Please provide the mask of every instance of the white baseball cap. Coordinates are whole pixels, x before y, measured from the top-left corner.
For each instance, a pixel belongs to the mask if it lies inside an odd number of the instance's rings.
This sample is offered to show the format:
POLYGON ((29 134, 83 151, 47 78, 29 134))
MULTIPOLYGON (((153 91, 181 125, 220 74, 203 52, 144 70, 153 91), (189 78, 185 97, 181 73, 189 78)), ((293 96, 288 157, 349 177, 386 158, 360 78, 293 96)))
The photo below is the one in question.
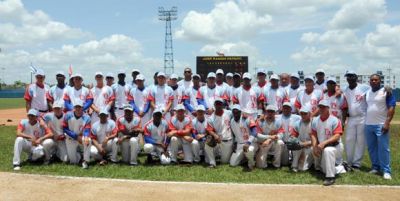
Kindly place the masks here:
POLYGON ((134 110, 132 106, 129 104, 125 104, 123 107, 124 112, 125 110, 132 111, 134 110))
POLYGON ((308 79, 308 80, 312 80, 314 83, 314 77, 311 75, 309 75, 305 77, 304 80, 304 81, 308 79))
POLYGON ((286 101, 287 102, 284 102, 282 106, 285 106, 292 107, 292 104, 290 102, 286 101))
POLYGON ((154 110, 152 114, 154 115, 154 114, 158 113, 162 114, 162 110, 157 108, 157 109, 154 110))
POLYGON ((216 72, 216 74, 224 74, 224 71, 222 69, 218 69, 216 72))
POLYGON ((35 76, 45 76, 45 74, 43 70, 44 69, 38 69, 36 73, 35 72, 35 76))
POLYGON ((333 77, 329 77, 326 82, 326 83, 330 82, 334 82, 336 85, 336 79, 333 77))
POLYGON ((266 72, 264 68, 258 68, 257 70, 257 74, 265 74, 266 76, 266 72))
POLYGON ((214 105, 217 101, 218 102, 224 103, 223 99, 219 97, 218 97, 214 100, 214 105))
POLYGON ((277 74, 273 74, 270 76, 270 80, 276 79, 274 80, 280 80, 279 76, 277 74))
POLYGON ((104 76, 102 72, 97 72, 96 71, 95 76, 101 75, 103 78, 104 76))
POLYGON ((231 110, 236 110, 234 109, 241 111, 241 108, 239 104, 234 104, 231 108, 231 110))
POLYGON ((140 80, 144 81, 145 79, 145 78, 143 74, 139 74, 136 76, 136 80, 140 80))
POLYGON ((65 73, 63 71, 59 71, 56 73, 56 77, 57 75, 61 75, 65 77, 65 73))
POLYGON ((164 72, 158 72, 157 77, 166 77, 166 76, 164 72))
POLYGON ((348 70, 347 72, 346 70, 345 76, 353 75, 357 75, 357 73, 356 72, 352 70, 348 70))
POLYGON ((64 105, 62 101, 58 101, 54 102, 54 103, 52 107, 53 108, 63 108, 63 104, 64 105))
POLYGON ((196 110, 197 111, 206 111, 204 105, 197 105, 196 110))
POLYGON ((109 114, 108 110, 104 109, 102 109, 99 114, 100 115, 102 115, 103 114, 108 116, 109 114))
POLYGON ((178 104, 175 108, 176 111, 183 110, 185 110, 185 108, 183 104, 178 104))
POLYGON ((202 77, 198 74, 194 74, 193 73, 192 78, 197 77, 200 79, 202 77))
POLYGON ((266 111, 272 111, 276 112, 277 111, 277 107, 276 106, 271 104, 272 105, 268 105, 266 108, 266 111))
POLYGON ((240 77, 241 79, 241 77, 240 73, 235 73, 234 72, 233 77, 240 77))
POLYGON ((73 78, 77 77, 81 77, 79 78, 83 79, 83 76, 79 73, 77 73, 72 76, 73 78))
POLYGON ((323 106, 330 107, 330 105, 328 101, 329 100, 323 99, 325 100, 321 100, 318 104, 318 106, 323 106))
POLYGON ((74 107, 80 106, 78 107, 83 107, 83 101, 79 99, 77 99, 74 103, 74 107))
POLYGON ((310 113, 311 110, 310 110, 309 106, 305 106, 301 107, 301 108, 299 112, 302 113, 310 113))
POLYGON ((213 72, 209 72, 207 76, 207 78, 216 78, 216 74, 213 72))
POLYGON ((35 109, 30 109, 27 114, 28 115, 38 116, 39 114, 39 112, 35 109))
POLYGON ((137 69, 133 69, 131 72, 133 73, 134 72, 140 73, 141 72, 137 69))
POLYGON ((229 73, 226 74, 226 77, 231 77, 232 79, 233 75, 230 71, 229 73))
POLYGON ((109 77, 115 78, 114 77, 113 73, 107 73, 106 76, 106 78, 109 77))
POLYGON ((325 74, 325 71, 322 69, 317 69, 316 71, 316 75, 317 73, 321 73, 325 74))
POLYGON ((293 77, 299 79, 300 79, 300 77, 298 73, 291 73, 291 77, 293 77))
POLYGON ((171 81, 173 79, 178 79, 178 75, 176 74, 171 74, 170 77, 171 81))
POLYGON ((251 79, 251 74, 247 72, 243 74, 243 79, 250 79, 251 81, 252 77, 251 79))

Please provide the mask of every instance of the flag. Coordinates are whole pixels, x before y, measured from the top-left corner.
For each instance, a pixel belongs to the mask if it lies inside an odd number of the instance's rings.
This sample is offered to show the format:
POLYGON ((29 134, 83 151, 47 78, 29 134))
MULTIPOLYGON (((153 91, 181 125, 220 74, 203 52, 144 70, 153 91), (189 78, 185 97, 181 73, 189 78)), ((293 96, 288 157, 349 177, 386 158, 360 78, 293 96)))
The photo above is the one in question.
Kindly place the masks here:
POLYGON ((218 51, 215 53, 219 56, 225 56, 225 55, 222 51, 218 51))
POLYGON ((36 74, 38 70, 36 67, 35 68, 31 62, 30 68, 32 73, 32 74, 36 74))
POLYGON ((70 64, 68 71, 69 77, 71 77, 73 72, 72 71, 72 66, 70 64))

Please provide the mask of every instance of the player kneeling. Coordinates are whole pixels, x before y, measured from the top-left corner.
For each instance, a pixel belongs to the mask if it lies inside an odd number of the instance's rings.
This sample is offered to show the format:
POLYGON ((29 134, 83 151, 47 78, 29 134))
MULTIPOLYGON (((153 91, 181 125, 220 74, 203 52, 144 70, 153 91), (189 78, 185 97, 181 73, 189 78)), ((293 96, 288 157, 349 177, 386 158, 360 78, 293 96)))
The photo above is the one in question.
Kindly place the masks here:
POLYGON ((156 155, 160 160, 161 164, 165 165, 170 164, 171 160, 168 151, 168 147, 169 141, 166 134, 168 130, 168 123, 162 117, 163 112, 159 109, 153 110, 153 117, 150 121, 145 124, 144 129, 144 141, 145 139, 144 152, 149 155, 147 162, 152 162, 152 155, 156 155))
POLYGON ((139 117, 133 115, 134 108, 130 105, 125 105, 123 108, 124 112, 124 116, 120 117, 117 121, 118 127, 118 132, 122 134, 119 138, 118 143, 122 145, 121 149, 122 153, 122 161, 131 165, 134 166, 138 164, 137 159, 138 153, 140 152, 139 139, 139 134, 143 132, 141 128, 141 121, 139 117))
POLYGON ((231 124, 232 132, 234 136, 234 140, 236 144, 236 149, 232 155, 230 159, 230 166, 236 166, 240 164, 242 160, 243 160, 245 156, 248 162, 248 167, 250 171, 254 169, 255 163, 254 156, 258 149, 258 145, 256 142, 257 131, 255 122, 249 117, 250 113, 242 113, 240 106, 236 104, 232 106, 233 119, 231 120, 231 124))
POLYGON ((99 113, 100 120, 96 122, 92 125, 90 138, 91 136, 92 145, 90 149, 90 157, 97 161, 100 161, 100 165, 105 165, 107 162, 106 157, 110 156, 110 160, 115 163, 117 160, 117 155, 118 151, 117 142, 118 141, 117 134, 117 128, 116 123, 112 120, 108 118, 109 112, 104 109, 99 113))
POLYGON ((182 104, 178 104, 175 109, 176 113, 171 119, 169 123, 169 131, 166 135, 171 138, 170 145, 170 155, 172 163, 177 163, 177 155, 180 148, 184 149, 183 150, 184 158, 183 163, 193 163, 192 143, 193 139, 191 131, 192 131, 192 121, 190 117, 185 114, 185 108, 182 104))
POLYGON ((23 119, 20 123, 17 128, 17 137, 15 141, 14 148, 13 166, 16 171, 20 170, 21 162, 21 155, 22 151, 29 153, 29 160, 35 161, 44 157, 45 162, 47 165, 50 158, 50 151, 54 145, 54 141, 50 138, 54 137, 49 128, 48 129, 45 125, 41 125, 38 119, 39 112, 34 109, 30 109, 27 115, 29 119, 23 119))
POLYGON ((277 107, 273 105, 268 105, 265 111, 265 115, 261 117, 257 121, 257 125, 259 129, 257 136, 257 140, 259 143, 259 150, 256 156, 256 164, 257 168, 267 168, 268 164, 267 165, 267 160, 268 154, 272 154, 274 158, 272 165, 276 168, 281 168, 281 156, 284 145, 285 146, 282 140, 282 133, 284 132, 281 121, 277 120, 275 116, 277 109, 277 107))
POLYGON ((201 156, 203 153, 205 160, 206 163, 209 163, 209 160, 207 156, 204 151, 204 148, 206 139, 206 135, 207 121, 205 118, 205 113, 206 111, 204 106, 199 104, 196 108, 196 118, 193 119, 192 123, 193 131, 192 129, 193 135, 194 140, 193 138, 192 146, 194 158, 194 162, 198 163, 199 162, 201 161, 201 156))
POLYGON ((292 166, 292 170, 295 172, 299 171, 304 171, 308 170, 312 163, 313 159, 312 160, 311 137, 311 122, 310 109, 304 105, 300 110, 301 120, 296 122, 291 132, 291 139, 295 140, 288 140, 297 146, 292 150, 293 155, 292 166))

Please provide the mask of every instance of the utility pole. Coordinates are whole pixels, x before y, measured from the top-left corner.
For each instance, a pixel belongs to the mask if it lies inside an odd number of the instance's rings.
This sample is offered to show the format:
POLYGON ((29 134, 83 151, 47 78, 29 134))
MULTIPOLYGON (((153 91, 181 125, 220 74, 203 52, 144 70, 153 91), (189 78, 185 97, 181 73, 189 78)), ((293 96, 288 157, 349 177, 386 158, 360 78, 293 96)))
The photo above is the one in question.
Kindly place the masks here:
POLYGON ((171 21, 177 19, 177 7, 173 6, 170 10, 164 10, 164 8, 163 7, 159 7, 159 20, 164 21, 166 22, 165 27, 165 42, 164 61, 164 72, 168 75, 174 73, 174 69, 173 48, 172 32, 171 27, 171 21))
POLYGON ((390 66, 387 68, 389 79, 389 86, 392 87, 394 86, 392 86, 391 77, 391 72, 392 70, 390 66))

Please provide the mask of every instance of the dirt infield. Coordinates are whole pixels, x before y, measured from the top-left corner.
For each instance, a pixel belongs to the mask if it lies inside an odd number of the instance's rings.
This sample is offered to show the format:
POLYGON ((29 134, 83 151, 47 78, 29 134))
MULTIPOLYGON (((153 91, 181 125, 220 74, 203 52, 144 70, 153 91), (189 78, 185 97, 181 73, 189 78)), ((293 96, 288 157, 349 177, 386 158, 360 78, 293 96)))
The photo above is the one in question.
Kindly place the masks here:
POLYGON ((5 126, 14 125, 18 125, 19 121, 24 118, 26 118, 26 112, 25 108, 18 108, 16 109, 8 109, 0 110, 0 125, 7 125, 5 126))
POLYGON ((195 200, 386 200, 397 200, 400 193, 400 187, 374 186, 340 186, 326 187, 315 185, 272 185, 248 184, 195 183, 187 182, 160 182, 106 179, 67 177, 32 175, 0 172, 0 198, 3 200, 69 200, 138 200, 195 200))

